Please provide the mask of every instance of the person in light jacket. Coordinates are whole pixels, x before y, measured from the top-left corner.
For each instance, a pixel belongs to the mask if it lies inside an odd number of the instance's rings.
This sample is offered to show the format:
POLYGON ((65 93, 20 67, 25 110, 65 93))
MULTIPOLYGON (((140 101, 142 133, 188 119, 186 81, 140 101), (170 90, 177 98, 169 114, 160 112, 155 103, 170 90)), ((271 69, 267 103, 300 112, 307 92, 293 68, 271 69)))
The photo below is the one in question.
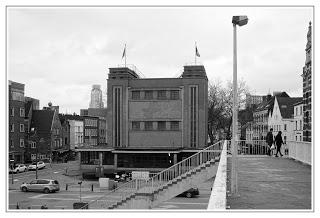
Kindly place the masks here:
POLYGON ((281 133, 282 135, 282 133, 283 132, 279 131, 275 138, 275 144, 277 148, 276 152, 275 157, 278 157, 278 153, 280 153, 281 157, 283 156, 281 153, 281 145, 284 144, 282 137, 281 133))

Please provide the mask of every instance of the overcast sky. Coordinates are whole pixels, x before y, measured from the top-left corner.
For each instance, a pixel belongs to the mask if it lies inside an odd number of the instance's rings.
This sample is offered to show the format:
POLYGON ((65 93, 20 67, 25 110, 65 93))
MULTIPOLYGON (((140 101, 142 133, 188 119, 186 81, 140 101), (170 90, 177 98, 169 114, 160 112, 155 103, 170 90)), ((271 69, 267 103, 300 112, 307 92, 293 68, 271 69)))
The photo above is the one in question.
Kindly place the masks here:
POLYGON ((8 79, 25 84, 25 95, 39 99, 41 108, 50 101, 55 105, 60 105, 60 112, 79 113, 80 108, 88 108, 90 99, 90 92, 93 84, 100 84, 104 93, 106 92, 106 81, 109 67, 115 67, 125 62, 121 58, 125 42, 127 46, 127 63, 133 64, 147 77, 177 77, 182 71, 184 65, 194 62, 195 47, 195 40, 201 57, 197 60, 204 65, 210 81, 218 80, 225 82, 232 79, 233 62, 232 47, 232 25, 231 20, 233 15, 247 15, 249 19, 248 25, 238 28, 238 79, 242 78, 246 82, 253 94, 265 95, 269 91, 287 91, 290 96, 302 97, 302 70, 305 60, 305 50, 309 21, 313 21, 313 12, 311 7, 251 7, 247 8, 237 7, 189 7, 117 8, 113 7, 87 8, 17 8, 8 8, 7 19, 7 37, 8 79))

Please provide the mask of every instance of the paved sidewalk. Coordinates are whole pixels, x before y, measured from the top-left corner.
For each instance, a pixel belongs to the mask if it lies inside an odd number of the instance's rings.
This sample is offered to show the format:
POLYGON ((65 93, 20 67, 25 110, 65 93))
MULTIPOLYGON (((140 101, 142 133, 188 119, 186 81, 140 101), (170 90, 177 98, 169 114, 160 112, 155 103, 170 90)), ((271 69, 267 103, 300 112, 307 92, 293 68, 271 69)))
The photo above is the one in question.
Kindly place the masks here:
MULTIPOLYGON (((311 166, 300 163, 291 159, 262 156, 257 157, 247 155, 249 156, 239 156, 239 164, 238 183, 239 197, 227 197, 227 205, 229 205, 231 210, 234 209, 242 209, 249 210, 253 209, 262 210, 277 210, 281 209, 288 210, 293 210, 297 209, 301 210, 311 210, 311 166)), ((231 157, 228 157, 228 189, 230 192, 231 161, 231 157)))

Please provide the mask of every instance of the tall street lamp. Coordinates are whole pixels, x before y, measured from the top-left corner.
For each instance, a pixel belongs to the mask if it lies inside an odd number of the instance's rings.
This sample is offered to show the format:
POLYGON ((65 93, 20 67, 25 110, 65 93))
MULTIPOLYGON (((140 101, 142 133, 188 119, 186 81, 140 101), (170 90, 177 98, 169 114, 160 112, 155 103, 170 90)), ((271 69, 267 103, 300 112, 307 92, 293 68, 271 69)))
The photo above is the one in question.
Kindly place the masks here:
POLYGON ((232 20, 233 26, 233 120, 232 127, 233 125, 232 138, 232 164, 231 185, 231 193, 234 195, 238 195, 238 186, 237 169, 238 165, 237 160, 237 153, 238 153, 236 137, 237 137, 237 133, 238 129, 237 130, 238 110, 238 104, 237 99, 238 95, 237 90, 237 43, 236 26, 243 26, 247 24, 248 20, 247 16, 233 16, 232 20))

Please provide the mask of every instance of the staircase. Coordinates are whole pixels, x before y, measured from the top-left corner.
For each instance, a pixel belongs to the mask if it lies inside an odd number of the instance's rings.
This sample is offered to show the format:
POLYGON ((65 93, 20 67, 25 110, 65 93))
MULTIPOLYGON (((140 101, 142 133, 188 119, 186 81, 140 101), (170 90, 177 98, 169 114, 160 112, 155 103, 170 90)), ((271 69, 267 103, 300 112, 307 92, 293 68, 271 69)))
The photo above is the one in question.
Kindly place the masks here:
POLYGON ((197 184, 201 183, 215 176, 218 166, 217 162, 219 161, 222 146, 224 142, 221 141, 206 148, 184 160, 166 169, 147 180, 132 180, 107 193, 102 197, 88 203, 90 209, 150 209, 156 206, 162 202, 166 201, 187 190, 193 187, 197 187, 197 184))

